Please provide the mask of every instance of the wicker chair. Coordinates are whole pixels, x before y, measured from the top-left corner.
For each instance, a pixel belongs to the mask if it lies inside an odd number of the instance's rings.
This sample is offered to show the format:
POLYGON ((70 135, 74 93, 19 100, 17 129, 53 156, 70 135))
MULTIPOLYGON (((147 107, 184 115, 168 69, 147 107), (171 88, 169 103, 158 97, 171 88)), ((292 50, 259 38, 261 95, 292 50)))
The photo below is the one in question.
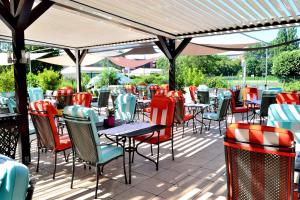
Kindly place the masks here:
POLYGON ((232 124, 227 130, 224 140, 226 169, 227 175, 227 199, 232 200, 266 199, 269 200, 291 200, 295 194, 295 200, 297 194, 293 193, 294 185, 293 183, 295 151, 293 134, 289 131, 284 129, 258 125, 240 124, 232 124))
POLYGON ((38 147, 38 161, 36 170, 38 173, 39 169, 40 151, 42 147, 53 151, 55 155, 55 161, 53 175, 53 179, 55 179, 56 168, 57 158, 57 152, 63 152, 66 161, 68 161, 65 151, 71 148, 71 143, 70 139, 68 135, 59 135, 57 129, 56 122, 55 124, 54 116, 57 112, 54 106, 50 102, 46 101, 37 101, 31 103, 29 111, 36 131, 37 131, 38 147))
POLYGON ((75 161, 77 157, 86 163, 92 165, 96 167, 96 175, 97 179, 95 193, 95 198, 97 198, 97 192, 98 188, 99 176, 103 171, 104 165, 117 158, 123 155, 123 166, 125 178, 125 182, 127 183, 125 164, 125 152, 124 148, 125 139, 123 142, 123 147, 118 146, 114 146, 110 144, 100 144, 99 135, 98 137, 96 126, 97 116, 92 108, 87 108, 80 106, 70 106, 64 108, 64 119, 72 142, 73 154, 73 164, 72 173, 71 188, 73 188, 73 184, 75 169, 75 161))

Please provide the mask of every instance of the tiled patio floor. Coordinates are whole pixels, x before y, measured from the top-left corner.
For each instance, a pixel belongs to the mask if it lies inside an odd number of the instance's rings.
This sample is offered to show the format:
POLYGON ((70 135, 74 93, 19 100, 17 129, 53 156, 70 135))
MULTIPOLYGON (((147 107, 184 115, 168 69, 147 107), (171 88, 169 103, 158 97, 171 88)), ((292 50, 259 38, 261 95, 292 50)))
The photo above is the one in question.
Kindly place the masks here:
MULTIPOLYGON (((161 144, 161 151, 159 168, 156 172, 154 164, 136 155, 132 169, 133 180, 131 185, 125 185, 122 167, 122 157, 104 166, 104 175, 100 177, 100 181, 98 195, 98 199, 104 199, 127 200, 125 199, 139 200, 154 199, 152 200, 167 199, 181 200, 194 199, 200 200, 209 199, 216 199, 220 200, 225 199, 227 190, 226 185, 223 139, 219 134, 217 123, 212 122, 211 131, 205 131, 201 134, 192 134, 192 123, 185 131, 185 137, 182 139, 182 128, 174 129, 175 133, 175 161, 172 162, 170 144, 169 142, 161 144)), ((93 199, 96 180, 95 175, 95 168, 85 169, 82 164, 77 162, 74 185, 74 189, 70 189, 72 161, 65 162, 62 155, 59 155, 56 179, 52 180, 52 175, 54 155, 50 152, 46 153, 42 153, 39 173, 35 172, 37 157, 36 153, 32 155, 31 175, 35 177, 37 182, 34 193, 34 199, 93 199)), ((146 144, 140 147, 143 153, 150 155, 150 146, 146 144)), ((32 143, 32 151, 36 152, 36 143, 32 143)), ((225 127, 223 124, 221 132, 225 133, 225 127)), ((154 156, 156 152, 156 148, 154 148, 154 156)))

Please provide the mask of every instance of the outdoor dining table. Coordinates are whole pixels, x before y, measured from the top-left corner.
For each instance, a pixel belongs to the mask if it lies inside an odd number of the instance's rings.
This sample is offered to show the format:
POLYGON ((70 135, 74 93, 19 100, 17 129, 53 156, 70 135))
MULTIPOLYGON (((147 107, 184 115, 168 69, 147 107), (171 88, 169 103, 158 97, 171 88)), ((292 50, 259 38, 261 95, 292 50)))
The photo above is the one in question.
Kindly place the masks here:
MULTIPOLYGON (((202 121, 204 110, 210 106, 210 104, 191 103, 185 103, 184 106, 189 109, 187 110, 192 110, 193 120, 194 118, 193 123, 193 134, 195 129, 196 133, 197 133, 197 131, 195 121, 195 120, 202 124, 206 127, 206 123, 205 125, 202 121), (197 117, 200 113, 201 115, 201 119, 197 119, 197 117)), ((202 129, 200 132, 201 133, 202 129)))
POLYGON ((155 161, 152 159, 140 153, 134 145, 133 147, 133 138, 137 136, 140 136, 145 134, 152 133, 152 135, 147 139, 150 139, 154 133, 154 132, 158 132, 158 135, 162 129, 166 128, 166 126, 164 125, 160 125, 144 122, 132 122, 130 123, 126 123, 112 128, 101 130, 98 131, 98 135, 101 136, 102 134, 108 137, 108 139, 115 141, 113 139, 109 138, 109 136, 113 136, 125 139, 128 139, 128 146, 124 147, 126 152, 128 152, 129 158, 128 164, 129 168, 128 170, 129 178, 129 182, 127 183, 131 184, 131 169, 132 157, 132 153, 136 152, 139 155, 147 159, 157 165, 158 165, 159 160, 155 161))

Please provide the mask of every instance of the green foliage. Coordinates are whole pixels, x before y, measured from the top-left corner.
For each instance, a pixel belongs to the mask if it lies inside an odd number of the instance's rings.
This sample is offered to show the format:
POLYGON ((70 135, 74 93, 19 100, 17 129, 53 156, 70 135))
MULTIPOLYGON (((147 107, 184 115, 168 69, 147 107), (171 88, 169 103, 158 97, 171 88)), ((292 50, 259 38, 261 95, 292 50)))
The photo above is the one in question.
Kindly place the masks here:
POLYGON ((14 68, 11 66, 9 67, 4 68, 0 74, 0 92, 7 92, 14 91, 15 89, 14 72, 14 68))
MULTIPOLYGON (((297 30, 295 27, 291 27, 289 28, 284 28, 279 30, 277 34, 277 37, 272 42, 272 44, 277 44, 282 43, 293 40, 297 39, 297 30)), ((298 43, 290 43, 292 44, 285 45, 271 49, 271 52, 273 56, 276 56, 285 51, 291 51, 299 48, 298 43)))
POLYGON ((224 80, 223 81, 221 77, 211 77, 213 78, 206 79, 205 84, 210 88, 227 88, 228 86, 224 80))
POLYGON ((130 77, 134 79, 133 80, 134 84, 138 85, 141 84, 157 84, 159 85, 168 83, 168 78, 166 76, 157 74, 149 74, 151 75, 143 76, 132 77, 130 77))
POLYGON ((178 90, 179 89, 185 86, 195 85, 197 86, 203 83, 204 81, 205 76, 204 75, 201 71, 195 67, 189 67, 185 66, 181 68, 179 68, 176 72, 176 84, 180 85, 179 86, 178 90))
POLYGON ((281 79, 285 79, 290 76, 299 76, 300 74, 300 50, 295 50, 293 51, 289 51, 283 52, 277 56, 275 57, 272 69, 272 73, 277 76, 281 78, 281 79))
POLYGON ((103 86, 112 85, 116 85, 118 84, 118 80, 117 73, 115 70, 107 69, 106 69, 102 71, 100 75, 100 79, 99 81, 95 83, 95 88, 101 88, 103 86))
MULTIPOLYGON (((75 90, 76 92, 76 80, 71 79, 67 79, 63 78, 58 88, 60 88, 68 86, 72 88, 74 92, 75 90)), ((84 87, 83 85, 82 90, 84 87)))
POLYGON ((26 76, 27 82, 27 87, 38 87, 38 76, 34 74, 29 72, 29 74, 28 72, 26 76))
POLYGON ((284 83, 283 86, 284 91, 287 92, 300 91, 300 81, 291 81, 293 82, 284 83))
POLYGON ((54 71, 55 70, 49 69, 44 69, 43 72, 40 72, 37 77, 37 81, 39 86, 44 90, 42 91, 51 90, 56 90, 60 84, 61 82, 61 77, 59 73, 54 71))
POLYGON ((81 79, 82 91, 85 91, 86 90, 85 85, 87 85, 91 79, 89 75, 87 73, 83 73, 80 75, 82 75, 81 79))

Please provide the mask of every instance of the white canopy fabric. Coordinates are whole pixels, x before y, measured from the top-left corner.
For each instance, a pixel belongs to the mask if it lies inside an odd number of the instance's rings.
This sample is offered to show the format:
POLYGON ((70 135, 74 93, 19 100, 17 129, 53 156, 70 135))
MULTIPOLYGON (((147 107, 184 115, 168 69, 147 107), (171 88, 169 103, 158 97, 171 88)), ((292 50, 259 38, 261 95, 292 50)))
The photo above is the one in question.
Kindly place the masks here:
MULTIPOLYGON (((41 43, 50 46, 84 49, 96 47, 104 47, 116 45, 143 42, 157 40, 157 35, 175 39, 180 39, 186 37, 193 37, 220 34, 232 33, 241 31, 260 30, 271 28, 282 27, 288 25, 299 25, 300 21, 300 1, 291 0, 273 1, 259 1, 255 0, 239 1, 229 1, 207 0, 196 1, 192 0, 163 0, 151 1, 129 0, 82 0, 70 1, 52 0, 56 3, 25 31, 25 37, 28 42, 41 43)), ((0 25, 0 38, 11 38, 11 33, 1 20, 0 25)))
MULTIPOLYGON (((109 56, 115 56, 123 53, 119 52, 104 52, 102 53, 88 53, 83 60, 83 61, 81 64, 81 66, 86 66, 94 64, 100 61, 109 56)), ((76 62, 75 64, 70 57, 66 54, 63 54, 63 55, 47 58, 39 59, 37 60, 44 62, 57 65, 68 66, 76 66, 76 62)))
MULTIPOLYGON (((0 53, 0 66, 3 65, 10 65, 12 64, 7 62, 8 60, 7 53, 0 53)), ((48 54, 49 53, 30 53, 30 60, 35 60, 48 54)))
POLYGON ((161 74, 163 73, 162 69, 150 68, 140 68, 130 71, 130 75, 140 76, 144 75, 157 74, 161 74))
MULTIPOLYGON (((120 71, 116 69, 111 67, 81 67, 81 73, 96 74, 98 74, 104 70, 110 69, 108 70, 120 71)), ((61 69, 61 74, 65 77, 71 79, 76 79, 76 68, 72 67, 67 67, 62 70, 61 69)))

